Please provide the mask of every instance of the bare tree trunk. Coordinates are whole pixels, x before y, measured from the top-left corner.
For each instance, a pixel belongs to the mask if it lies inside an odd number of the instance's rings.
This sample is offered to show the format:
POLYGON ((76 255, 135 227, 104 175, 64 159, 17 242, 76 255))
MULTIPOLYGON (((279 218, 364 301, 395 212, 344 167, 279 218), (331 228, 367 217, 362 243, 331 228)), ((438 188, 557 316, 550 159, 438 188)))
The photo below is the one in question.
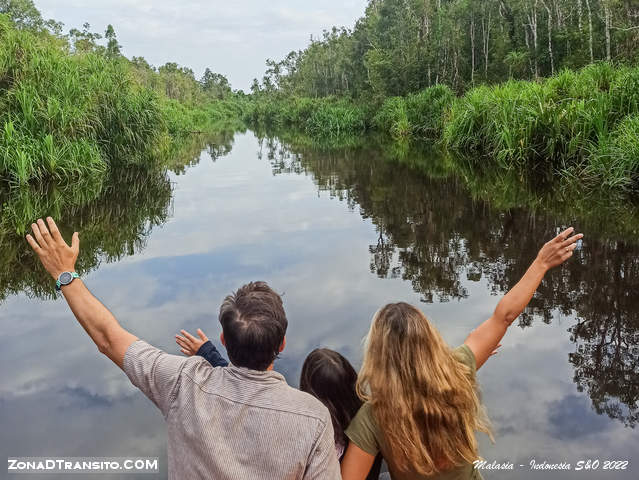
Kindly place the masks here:
POLYGON ((490 35, 491 21, 491 13, 489 10, 488 14, 488 18, 486 19, 482 16, 482 31, 483 37, 482 41, 483 45, 484 61, 485 65, 484 72, 484 76, 486 80, 488 72, 489 50, 490 35))
MULTIPOLYGON (((529 31, 526 27, 524 30, 524 38, 526 46, 527 49, 530 50, 530 46, 529 31)), ((534 70, 532 64, 532 60, 530 56, 528 58, 528 63, 531 75, 532 77, 534 74, 534 70)))
POLYGON ((533 71, 535 79, 539 78, 538 61, 537 55, 538 49, 537 20, 537 10, 538 0, 534 0, 530 6, 530 10, 528 13, 529 26, 532 38, 533 46, 533 71))
POLYGON ((455 47, 454 54, 454 74, 453 85, 455 85, 455 89, 459 88, 458 87, 458 79, 459 75, 458 64, 458 51, 457 47, 455 47))
POLYGON ((471 84, 474 84, 475 58, 475 29, 474 12, 475 11, 471 10, 470 36, 471 42, 471 84))
POLYGON ((577 0, 578 23, 578 28, 581 33, 582 30, 582 0, 577 0))
POLYGON ((548 36, 548 49, 550 58, 551 68, 551 75, 554 75, 554 59, 552 41, 552 11, 548 6, 545 0, 542 0, 542 4, 546 10, 548 16, 547 20, 548 36))
POLYGON ((564 17, 563 13, 561 9, 560 2, 553 0, 553 4, 555 8, 555 14, 557 22, 557 26, 559 30, 563 29, 565 25, 564 17))
MULTIPOLYGON (((437 32, 436 34, 438 38, 437 42, 438 42, 437 62, 437 71, 436 73, 435 84, 439 84, 440 74, 443 79, 445 74, 441 73, 441 69, 442 71, 441 62, 441 54, 443 46, 442 43, 442 38, 441 15, 441 0, 437 0, 437 32)), ((445 69, 445 62, 444 67, 445 69)))
POLYGON ((594 63, 593 40, 592 12, 590 4, 590 0, 585 0, 587 8, 588 13, 589 31, 589 40, 590 62, 594 63))
POLYGON ((511 9, 508 5, 504 0, 499 0, 500 14, 505 18, 508 23, 508 36, 512 46, 515 38, 515 19, 511 9))
POLYGON ((609 61, 611 60, 611 37, 610 33, 611 27, 611 14, 610 7, 607 2, 604 2, 603 9, 604 7, 605 21, 605 28, 606 50, 606 60, 609 61))
MULTIPOLYGON (((418 64, 420 69, 423 67, 426 61, 424 58, 424 54, 428 40, 430 31, 430 19, 428 15, 427 10, 428 0, 423 0, 423 15, 421 19, 419 32, 418 53, 418 64)), ((422 85, 421 74, 419 80, 420 88, 422 85)), ((430 86, 430 77, 429 75, 427 86, 430 86)), ((429 67, 430 69, 430 60, 428 60, 429 67)))

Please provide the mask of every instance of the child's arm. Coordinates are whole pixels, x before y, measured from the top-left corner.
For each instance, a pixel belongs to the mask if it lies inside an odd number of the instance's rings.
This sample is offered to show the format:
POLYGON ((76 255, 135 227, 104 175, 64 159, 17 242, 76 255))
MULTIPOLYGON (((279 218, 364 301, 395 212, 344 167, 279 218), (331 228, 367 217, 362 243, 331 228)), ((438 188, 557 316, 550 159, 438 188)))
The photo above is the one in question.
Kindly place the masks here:
POLYGON ((201 329, 197 329, 197 333, 200 338, 198 339, 193 336, 185 330, 181 330, 182 335, 176 335, 176 343, 180 346, 180 350, 186 355, 189 356, 198 355, 204 358, 214 367, 222 366, 223 367, 228 366, 228 361, 224 359, 217 349, 206 336, 201 329))

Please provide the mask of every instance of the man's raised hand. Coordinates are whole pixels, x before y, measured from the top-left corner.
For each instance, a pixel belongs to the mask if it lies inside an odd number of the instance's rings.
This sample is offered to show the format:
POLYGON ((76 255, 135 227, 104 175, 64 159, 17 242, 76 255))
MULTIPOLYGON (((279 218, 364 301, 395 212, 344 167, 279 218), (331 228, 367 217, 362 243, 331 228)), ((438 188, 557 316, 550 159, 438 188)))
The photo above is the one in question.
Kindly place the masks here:
POLYGON ((72 237, 71 247, 66 243, 62 237, 54 221, 51 217, 47 217, 46 224, 41 218, 31 225, 33 234, 26 236, 27 241, 38 256, 41 262, 49 274, 56 280, 62 272, 73 272, 75 269, 75 265, 79 252, 79 237, 78 232, 75 232, 72 237))

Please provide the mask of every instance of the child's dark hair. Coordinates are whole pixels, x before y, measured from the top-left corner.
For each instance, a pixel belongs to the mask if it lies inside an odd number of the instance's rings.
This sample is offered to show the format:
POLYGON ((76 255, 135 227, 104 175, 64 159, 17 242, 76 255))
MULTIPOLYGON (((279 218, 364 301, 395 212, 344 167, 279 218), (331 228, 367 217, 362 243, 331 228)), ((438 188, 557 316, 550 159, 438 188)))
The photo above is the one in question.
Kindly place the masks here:
POLYGON ((356 392, 357 373, 348 360, 336 351, 324 348, 319 348, 312 351, 305 360, 302 369, 300 381, 300 390, 309 393, 321 401, 329 410, 333 425, 336 444, 347 445, 345 430, 362 404, 356 392))

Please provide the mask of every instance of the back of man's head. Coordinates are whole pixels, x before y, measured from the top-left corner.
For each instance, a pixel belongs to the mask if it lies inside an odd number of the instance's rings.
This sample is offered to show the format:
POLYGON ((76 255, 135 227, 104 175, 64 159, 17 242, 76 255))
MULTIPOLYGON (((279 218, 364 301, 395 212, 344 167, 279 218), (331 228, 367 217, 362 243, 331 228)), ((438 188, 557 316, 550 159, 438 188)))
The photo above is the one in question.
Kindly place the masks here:
POLYGON ((275 292, 264 282, 252 282, 243 286, 232 294, 226 297, 220 308, 219 318, 222 328, 226 347, 229 358, 233 365, 256 370, 266 370, 273 362, 278 355, 286 333, 288 323, 280 296, 275 292))

